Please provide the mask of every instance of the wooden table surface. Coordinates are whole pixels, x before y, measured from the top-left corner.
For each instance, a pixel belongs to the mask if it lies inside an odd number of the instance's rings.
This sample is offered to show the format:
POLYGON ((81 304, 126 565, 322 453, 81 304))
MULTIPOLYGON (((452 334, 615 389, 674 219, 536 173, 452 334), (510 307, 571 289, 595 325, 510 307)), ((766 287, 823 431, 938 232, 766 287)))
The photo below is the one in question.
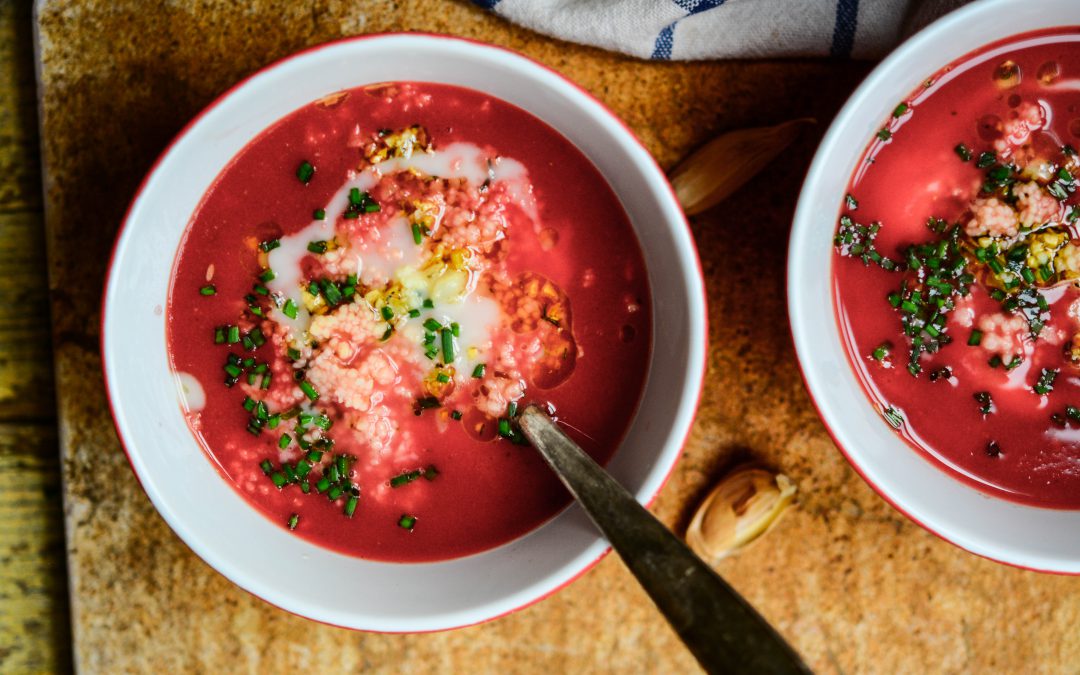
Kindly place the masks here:
MULTIPOLYGON (((323 626, 284 613, 237 589, 192 554, 155 513, 126 464, 109 420, 98 355, 98 303, 112 239, 137 183, 172 135, 196 112, 242 76, 297 49, 348 34, 417 29, 461 35, 516 49, 575 79, 626 120, 664 167, 719 131, 812 115, 826 123, 869 66, 865 64, 819 60, 653 64, 561 42, 517 28, 467 3, 438 0, 193 1, 152 3, 135 0, 39 0, 38 30, 48 269, 64 489, 74 664, 85 672, 275 671, 293 667, 382 672, 687 672, 696 668, 617 558, 609 557, 569 587, 533 607, 484 625, 431 635, 370 635, 323 626)), ((685 455, 652 510, 680 531, 703 492, 732 463, 749 457, 778 467, 798 482, 799 502, 771 534, 719 569, 822 672, 1065 672, 1080 669, 1080 586, 1075 580, 1016 570, 972 556, 928 534, 891 509, 852 472, 825 434, 800 381, 785 319, 784 260, 790 214, 820 128, 718 209, 693 220, 708 286, 710 340, 708 383, 685 455)), ((55 564, 57 504, 51 380, 44 330, 47 315, 40 254, 40 222, 26 8, 0 1, 0 338, 0 672, 52 670, 67 664, 62 572, 55 564)))

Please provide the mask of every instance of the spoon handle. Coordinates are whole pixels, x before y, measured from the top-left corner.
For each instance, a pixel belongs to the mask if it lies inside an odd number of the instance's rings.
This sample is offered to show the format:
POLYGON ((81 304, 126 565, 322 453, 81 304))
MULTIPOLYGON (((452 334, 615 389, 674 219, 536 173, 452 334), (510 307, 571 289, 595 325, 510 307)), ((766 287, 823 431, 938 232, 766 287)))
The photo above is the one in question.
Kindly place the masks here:
POLYGON ((538 407, 530 404, 519 417, 522 430, 607 539, 704 669, 710 673, 747 672, 810 673, 797 654, 761 616, 717 574, 693 553, 580 448, 538 407))

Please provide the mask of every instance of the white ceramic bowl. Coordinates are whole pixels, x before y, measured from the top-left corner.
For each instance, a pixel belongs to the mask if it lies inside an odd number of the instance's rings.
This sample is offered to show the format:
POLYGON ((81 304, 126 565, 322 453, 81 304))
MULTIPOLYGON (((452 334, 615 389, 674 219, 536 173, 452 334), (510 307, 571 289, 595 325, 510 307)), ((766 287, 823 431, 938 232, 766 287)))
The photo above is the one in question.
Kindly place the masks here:
POLYGON ((366 561, 325 550, 292 535, 254 510, 219 476, 185 424, 166 353, 164 310, 174 255, 194 209, 222 167, 258 133, 293 110, 335 91, 382 81, 405 80, 439 82, 474 88, 518 105, 553 126, 578 146, 607 178, 628 213, 643 248, 653 294, 655 346, 643 400, 626 439, 608 466, 612 474, 642 502, 652 501, 676 461, 692 421, 704 373, 706 321, 702 275, 688 226, 661 170, 627 128, 598 101, 555 72, 510 51, 442 36, 402 34, 354 38, 313 48, 264 69, 224 94, 186 127, 159 160, 137 193, 117 240, 104 297, 102 350, 108 391, 118 432, 144 490, 167 523, 198 555, 236 584, 277 606, 318 621, 358 629, 399 632, 438 630, 481 622, 528 605, 563 586, 595 564, 609 549, 576 504, 525 537, 484 553, 441 563, 399 564, 366 561))
POLYGON ((1080 574, 1080 512, 1034 508, 992 498, 957 480, 902 441, 881 418, 864 393, 848 361, 838 329, 831 287, 832 236, 849 179, 864 148, 895 106, 929 76, 956 59, 994 41, 1033 30, 1066 25, 1080 25, 1080 3, 1075 0, 981 0, 943 17, 904 43, 868 76, 841 110, 820 145, 800 195, 789 247, 788 274, 789 311, 796 348, 808 389, 833 439, 863 478, 889 502, 926 529, 971 552, 1006 563, 1042 571, 1080 574))

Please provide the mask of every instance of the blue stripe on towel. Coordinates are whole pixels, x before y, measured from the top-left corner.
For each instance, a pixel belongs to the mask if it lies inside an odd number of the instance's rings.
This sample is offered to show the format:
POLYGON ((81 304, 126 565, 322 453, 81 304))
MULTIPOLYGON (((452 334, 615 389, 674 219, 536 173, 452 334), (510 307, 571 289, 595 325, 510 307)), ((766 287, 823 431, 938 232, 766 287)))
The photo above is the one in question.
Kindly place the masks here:
POLYGON ((651 59, 656 60, 670 60, 674 41, 673 36, 674 28, 678 21, 676 21, 661 29, 656 39, 651 59))
MULTIPOLYGON (((674 28, 678 23, 678 19, 662 29, 657 36, 651 58, 655 60, 670 60, 674 43, 674 28)), ((725 0, 671 0, 690 16, 709 10, 724 4, 725 0)))
POLYGON ((498 5, 501 0, 472 0, 473 3, 485 9, 492 10, 498 5))
POLYGON ((837 0, 836 19, 830 55, 834 57, 847 57, 851 55, 857 26, 858 8, 858 0, 837 0))
POLYGON ((673 0, 675 4, 691 15, 699 13, 719 6, 723 4, 726 0, 673 0))

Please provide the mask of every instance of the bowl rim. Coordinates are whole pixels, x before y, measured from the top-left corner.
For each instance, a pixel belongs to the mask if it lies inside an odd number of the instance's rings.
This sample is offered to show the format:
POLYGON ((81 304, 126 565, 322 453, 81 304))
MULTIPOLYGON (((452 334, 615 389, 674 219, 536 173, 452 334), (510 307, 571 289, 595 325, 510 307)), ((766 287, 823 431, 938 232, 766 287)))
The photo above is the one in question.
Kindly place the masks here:
MULTIPOLYGON (((812 230, 816 218, 809 205, 812 194, 823 189, 818 184, 825 169, 826 157, 839 143, 844 129, 859 110, 866 106, 872 88, 917 53, 928 50, 928 43, 938 42, 944 34, 965 29, 963 25, 974 17, 998 10, 1005 5, 1016 4, 1015 0, 977 0, 939 18, 905 40, 867 74, 842 106, 819 144, 798 197, 789 244, 785 286, 792 343, 796 352, 799 372, 812 404, 828 435, 857 475, 894 509, 919 526, 945 542, 976 556, 1023 570, 1067 576, 1080 576, 1080 569, 1063 569, 1034 564, 1023 550, 1002 544, 996 548, 982 547, 961 541, 963 532, 930 524, 925 517, 918 517, 893 496, 882 480, 873 479, 851 450, 841 440, 839 413, 829 412, 829 405, 822 404, 830 397, 809 372, 805 363, 813 358, 800 316, 805 310, 798 300, 796 268, 800 266, 796 240, 803 230, 812 230)), ((1075 24, 1049 22, 1045 27, 1021 29, 980 41, 979 45, 937 66, 938 70, 988 45, 1033 31, 1066 28, 1075 24)), ((934 458, 922 457, 936 471, 946 476, 956 485, 998 502, 1013 503, 964 484, 934 458)), ((844 369, 852 370, 848 351, 841 345, 844 355, 844 369)), ((1021 508, 1043 511, 1062 511, 1021 504, 1021 508)), ((919 452, 900 439, 910 452, 919 452)), ((833 311, 828 320, 837 322, 833 311)), ((862 397, 870 400, 862 390, 862 397)))
POLYGON ((629 126, 604 103, 583 87, 553 68, 516 50, 467 37, 423 31, 390 31, 345 36, 306 47, 269 62, 241 78, 217 95, 182 126, 158 154, 141 179, 126 208, 111 247, 100 299, 98 348, 101 358, 101 369, 112 426, 132 472, 140 488, 176 537, 202 561, 236 587, 272 606, 296 616, 325 625, 361 632, 385 634, 419 634, 440 632, 484 624, 532 606, 562 590, 594 568, 613 549, 597 531, 597 539, 603 546, 599 553, 561 583, 542 593, 504 611, 472 621, 432 628, 393 630, 345 625, 321 619, 275 603, 222 571, 188 541, 159 510, 154 496, 147 489, 135 466, 129 446, 133 442, 125 438, 117 418, 118 407, 110 383, 106 344, 109 291, 113 283, 117 253, 131 223, 132 214, 151 180, 164 162, 200 121, 239 90, 257 78, 302 57, 362 41, 402 38, 415 38, 462 43, 520 60, 553 76, 577 92, 611 120, 647 160, 642 169, 656 174, 660 189, 676 208, 677 217, 672 229, 684 228, 693 264, 688 271, 694 278, 696 288, 689 289, 702 305, 700 334, 688 333, 692 345, 696 345, 701 361, 695 362, 693 348, 689 365, 700 372, 685 433, 655 489, 644 503, 646 507, 651 506, 670 479, 689 440, 703 395, 708 364, 709 320, 705 278, 698 247, 688 220, 665 173, 655 158, 629 126))

